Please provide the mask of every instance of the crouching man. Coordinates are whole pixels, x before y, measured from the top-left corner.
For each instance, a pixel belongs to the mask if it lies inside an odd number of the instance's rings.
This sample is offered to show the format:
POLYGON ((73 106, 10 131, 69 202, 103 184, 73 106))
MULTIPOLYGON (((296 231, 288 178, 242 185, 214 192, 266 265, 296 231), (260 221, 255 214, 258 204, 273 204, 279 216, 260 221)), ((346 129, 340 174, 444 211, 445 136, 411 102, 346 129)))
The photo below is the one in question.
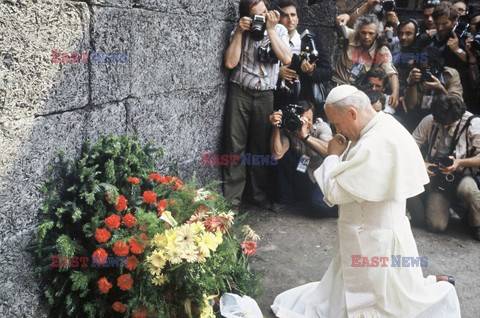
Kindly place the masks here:
POLYGON ((416 197, 409 200, 408 207, 412 217, 412 222, 418 224, 426 223, 428 229, 435 232, 441 232, 445 230, 449 221, 449 212, 450 204, 456 202, 461 204, 468 209, 469 217, 469 223, 472 228, 476 239, 480 241, 480 191, 475 180, 480 164, 480 119, 466 110, 466 106, 461 99, 456 96, 437 95, 432 102, 432 114, 425 117, 414 131, 413 136, 416 142, 420 147, 425 146, 427 151, 425 162, 430 179, 430 186, 425 193, 425 198, 416 197))
POLYGON ((331 208, 323 201, 323 195, 313 176, 313 172, 322 164, 327 152, 328 144, 333 135, 329 125, 320 118, 313 122, 313 114, 314 106, 311 102, 304 100, 294 106, 290 105, 287 109, 273 112, 269 117, 272 128, 270 143, 271 154, 279 160, 275 183, 277 187, 276 192, 276 203, 273 210, 285 209, 285 204, 291 204, 293 197, 300 198, 304 193, 308 196, 311 207, 315 208, 315 213, 325 216, 337 216, 337 207, 331 208))

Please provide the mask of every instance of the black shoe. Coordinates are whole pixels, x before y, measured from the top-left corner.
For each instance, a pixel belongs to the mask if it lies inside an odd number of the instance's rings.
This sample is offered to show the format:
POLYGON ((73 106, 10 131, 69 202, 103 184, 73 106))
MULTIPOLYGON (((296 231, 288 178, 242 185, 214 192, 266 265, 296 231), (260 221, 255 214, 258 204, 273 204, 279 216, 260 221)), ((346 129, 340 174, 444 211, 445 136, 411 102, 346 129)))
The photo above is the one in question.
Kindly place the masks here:
POLYGON ((259 208, 265 210, 272 210, 272 205, 270 201, 266 200, 258 202, 255 203, 255 205, 259 208))
POLYGON ((447 275, 436 275, 437 282, 441 281, 445 281, 452 284, 454 287, 455 285, 455 278, 453 276, 447 275))
POLYGON ((273 203, 271 209, 272 212, 279 213, 285 212, 288 208, 289 207, 285 204, 277 203, 273 203))

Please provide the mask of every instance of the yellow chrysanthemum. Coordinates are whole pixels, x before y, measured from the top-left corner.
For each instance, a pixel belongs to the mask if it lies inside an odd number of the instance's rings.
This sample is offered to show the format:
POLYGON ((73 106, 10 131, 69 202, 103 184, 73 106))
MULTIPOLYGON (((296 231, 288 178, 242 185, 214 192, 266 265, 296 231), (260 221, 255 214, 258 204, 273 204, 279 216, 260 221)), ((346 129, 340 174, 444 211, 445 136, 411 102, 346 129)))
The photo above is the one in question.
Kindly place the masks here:
POLYGON ((199 249, 197 256, 197 261, 198 263, 202 263, 206 262, 207 258, 210 257, 210 251, 207 249, 208 252, 205 254, 201 251, 199 249))
POLYGON ((200 233, 205 232, 205 226, 200 222, 195 222, 190 224, 196 236, 197 235, 200 233))
POLYGON ((160 250, 155 250, 151 255, 147 257, 147 261, 155 267, 162 269, 165 265, 167 260, 164 253, 160 250))
POLYGON ((195 234, 193 228, 188 224, 187 224, 180 227, 175 231, 177 235, 175 239, 175 243, 180 246, 185 245, 189 245, 194 244, 195 240, 195 234))
POLYGON ((158 274, 160 275, 156 275, 153 279, 152 277, 152 283, 155 285, 160 286, 167 282, 167 276, 166 276, 163 274, 158 274))
POLYGON ((197 262, 198 258, 198 251, 194 248, 192 249, 186 249, 182 251, 181 257, 186 261, 190 263, 192 263, 197 262))
POLYGON ((218 245, 222 244, 223 240, 223 236, 221 230, 219 229, 217 229, 215 233, 216 241, 218 245))
POLYGON ((199 250, 204 254, 209 254, 209 250, 213 251, 217 251, 216 250, 218 246, 218 239, 215 234, 214 234, 210 232, 205 232, 199 237, 198 246, 199 250))
POLYGON ((156 276, 156 275, 160 275, 162 271, 162 268, 157 267, 151 264, 149 264, 148 269, 151 275, 156 276))
POLYGON ((166 235, 163 233, 156 233, 152 241, 154 246, 157 247, 161 248, 165 247, 168 243, 168 241, 166 235))
POLYGON ((182 261, 181 253, 182 251, 180 249, 176 248, 171 248, 167 247, 166 251, 165 249, 167 260, 172 264, 180 264, 182 261))

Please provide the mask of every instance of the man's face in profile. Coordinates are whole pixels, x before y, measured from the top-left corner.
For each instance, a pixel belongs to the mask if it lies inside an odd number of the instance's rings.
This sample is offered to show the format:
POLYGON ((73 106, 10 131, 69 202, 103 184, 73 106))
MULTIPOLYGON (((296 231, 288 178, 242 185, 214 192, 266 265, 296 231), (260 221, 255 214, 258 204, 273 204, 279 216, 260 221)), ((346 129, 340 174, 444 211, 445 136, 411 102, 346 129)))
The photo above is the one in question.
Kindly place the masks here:
POLYGON ((289 33, 290 33, 296 30, 298 25, 298 17, 296 8, 293 6, 289 6, 282 8, 285 14, 280 17, 280 23, 286 27, 289 33))
POLYGON ((353 140, 354 141, 359 139, 361 130, 358 124, 358 115, 356 111, 353 107, 349 107, 344 110, 340 110, 340 111, 333 107, 328 106, 324 109, 329 120, 334 126, 337 134, 341 134, 349 140, 353 140))
POLYGON ((305 119, 307 123, 308 129, 308 131, 312 131, 313 125, 313 111, 314 110, 310 109, 303 113, 301 117, 305 119))

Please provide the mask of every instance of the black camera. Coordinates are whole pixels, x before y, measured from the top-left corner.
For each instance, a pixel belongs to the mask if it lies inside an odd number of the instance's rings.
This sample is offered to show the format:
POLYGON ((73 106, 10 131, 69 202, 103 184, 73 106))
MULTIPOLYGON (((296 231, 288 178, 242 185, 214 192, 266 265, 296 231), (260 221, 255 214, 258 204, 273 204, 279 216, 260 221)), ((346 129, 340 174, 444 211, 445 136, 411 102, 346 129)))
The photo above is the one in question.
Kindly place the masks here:
POLYGON ((293 104, 289 104, 289 105, 282 107, 282 123, 279 127, 284 128, 291 132, 295 131, 301 127, 302 126, 302 122, 300 119, 302 114, 305 112, 303 107, 293 104))
POLYGON ((270 42, 258 47, 257 50, 257 55, 258 61, 265 63, 269 63, 274 64, 278 63, 279 61, 272 48, 270 42))
POLYGON ((438 192, 446 192, 452 194, 456 188, 460 179, 458 174, 451 173, 447 174, 443 174, 439 168, 445 168, 453 165, 453 159, 446 157, 442 157, 433 161, 436 166, 430 166, 428 169, 436 175, 431 179, 431 190, 438 192))
POLYGON ((251 38, 255 41, 260 41, 264 38, 264 34, 266 27, 266 21, 264 16, 262 15, 253 15, 255 16, 251 17, 252 21, 250 29, 251 38))
POLYGON ((301 50, 299 55, 293 53, 291 65, 290 64, 289 68, 294 70, 298 73, 302 72, 301 71, 301 63, 305 60, 312 64, 317 61, 319 57, 319 53, 316 47, 315 40, 315 36, 306 29, 301 35, 301 50))
MULTIPOLYGON (((474 37, 468 32, 469 26, 469 24, 467 20, 462 17, 461 16, 455 24, 453 30, 459 39, 469 38, 474 37)), ((453 37, 453 35, 450 35, 450 37, 453 37)))
POLYGON ((374 6, 372 10, 372 14, 374 14, 379 18, 377 19, 382 20, 384 16, 387 12, 395 11, 396 9, 396 5, 395 0, 384 0, 384 1, 374 6))
POLYGON ((434 68, 428 67, 426 68, 421 68, 420 70, 422 75, 421 78, 421 82, 432 82, 433 80, 432 76, 439 78, 440 72, 440 71, 434 68))
POLYGON ((477 51, 478 52, 480 52, 480 33, 478 34, 473 37, 473 41, 471 43, 471 48, 477 51))

